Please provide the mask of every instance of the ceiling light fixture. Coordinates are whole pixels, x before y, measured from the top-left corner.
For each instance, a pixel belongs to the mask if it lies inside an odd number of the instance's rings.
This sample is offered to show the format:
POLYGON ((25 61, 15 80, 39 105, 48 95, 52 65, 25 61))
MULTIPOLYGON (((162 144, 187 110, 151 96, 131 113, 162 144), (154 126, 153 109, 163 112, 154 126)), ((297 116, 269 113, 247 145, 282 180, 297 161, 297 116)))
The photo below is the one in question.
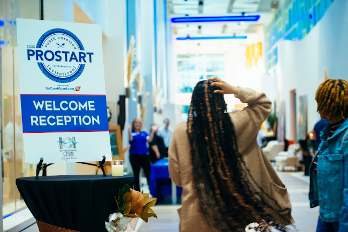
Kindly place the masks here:
POLYGON ((203 37, 190 37, 189 35, 186 37, 178 37, 175 39, 180 41, 187 40, 204 40, 221 39, 247 39, 247 36, 219 36, 203 37))
POLYGON ((237 16, 221 16, 201 17, 179 17, 171 18, 171 22, 174 23, 191 23, 200 22, 198 23, 205 22, 233 22, 252 21, 258 21, 260 17, 260 15, 241 15, 237 16))

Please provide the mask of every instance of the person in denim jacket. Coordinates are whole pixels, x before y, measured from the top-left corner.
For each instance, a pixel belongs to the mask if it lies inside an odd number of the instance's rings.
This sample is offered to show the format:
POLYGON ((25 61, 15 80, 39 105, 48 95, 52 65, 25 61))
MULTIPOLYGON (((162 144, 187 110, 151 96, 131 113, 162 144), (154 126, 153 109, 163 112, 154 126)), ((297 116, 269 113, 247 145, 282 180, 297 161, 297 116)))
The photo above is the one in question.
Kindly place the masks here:
POLYGON ((310 191, 309 193, 310 207, 320 206, 318 223, 316 232, 326 231, 331 232, 348 232, 348 118, 348 82, 341 79, 337 80, 333 79, 328 79, 318 87, 315 98, 318 105, 317 110, 320 114, 321 118, 329 120, 330 124, 323 129, 320 134, 321 142, 315 157, 312 162, 310 168, 310 191))

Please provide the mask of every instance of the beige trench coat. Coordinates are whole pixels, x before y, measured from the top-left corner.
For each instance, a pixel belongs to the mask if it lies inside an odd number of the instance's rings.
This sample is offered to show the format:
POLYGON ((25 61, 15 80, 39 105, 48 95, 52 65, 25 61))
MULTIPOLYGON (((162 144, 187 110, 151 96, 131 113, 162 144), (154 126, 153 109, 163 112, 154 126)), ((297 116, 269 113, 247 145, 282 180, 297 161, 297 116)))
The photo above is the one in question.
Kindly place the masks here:
MULTIPOLYGON (((230 117, 236 132, 238 148, 240 153, 243 154, 246 165, 257 182, 264 190, 276 200, 281 207, 286 207, 291 208, 290 198, 286 187, 281 181, 267 158, 263 153, 257 142, 256 138, 262 123, 266 120, 271 111, 271 101, 266 97, 264 93, 259 93, 251 89, 245 88, 240 88, 240 92, 234 96, 244 103, 248 103, 248 107, 236 112, 230 113, 230 117)), ((182 200, 182 206, 178 211, 180 219, 180 232, 217 231, 209 227, 209 223, 205 222, 199 208, 199 204, 194 187, 192 174, 193 168, 191 158, 191 150, 189 140, 187 133, 187 122, 182 122, 175 127, 169 149, 169 170, 172 181, 177 185, 183 187, 182 200)))

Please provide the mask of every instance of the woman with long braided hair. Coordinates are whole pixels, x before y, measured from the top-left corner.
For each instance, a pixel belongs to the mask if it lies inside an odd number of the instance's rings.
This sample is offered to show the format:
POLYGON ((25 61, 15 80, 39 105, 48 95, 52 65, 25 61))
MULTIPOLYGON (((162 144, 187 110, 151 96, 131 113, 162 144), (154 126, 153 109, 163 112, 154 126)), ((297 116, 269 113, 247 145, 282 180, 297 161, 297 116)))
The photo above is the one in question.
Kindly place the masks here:
POLYGON ((330 123, 320 133, 321 142, 310 167, 310 191, 309 193, 310 207, 320 206, 320 214, 316 231, 319 232, 325 231, 330 232, 344 232, 348 231, 348 161, 347 163, 348 154, 348 82, 341 79, 329 79, 320 84, 317 90, 315 98, 317 102, 317 109, 322 119, 327 119, 330 123))
POLYGON ((183 187, 182 206, 179 210, 181 232, 192 231, 244 231, 247 225, 254 222, 258 224, 256 231, 267 231, 271 225, 281 231, 287 231, 286 225, 292 224, 293 220, 291 216, 291 205, 286 186, 282 183, 268 160, 258 145, 256 139, 259 129, 271 111, 271 102, 263 93, 259 93, 251 89, 232 86, 222 81, 218 78, 211 78, 205 81, 198 82, 193 93, 187 122, 180 123, 175 127, 169 149, 169 167, 170 175, 175 184, 183 187), (226 105, 222 94, 233 94, 249 106, 242 110, 231 113, 227 113, 226 105))

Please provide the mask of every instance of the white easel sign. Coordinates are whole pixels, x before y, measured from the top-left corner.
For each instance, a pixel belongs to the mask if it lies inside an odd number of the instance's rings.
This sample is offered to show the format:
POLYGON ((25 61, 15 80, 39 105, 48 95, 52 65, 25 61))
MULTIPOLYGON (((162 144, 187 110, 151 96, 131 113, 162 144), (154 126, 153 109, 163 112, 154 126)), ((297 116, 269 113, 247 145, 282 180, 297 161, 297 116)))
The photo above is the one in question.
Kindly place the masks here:
POLYGON ((38 163, 42 156, 45 163, 98 161, 102 159, 102 156, 106 156, 106 161, 111 159, 104 76, 102 44, 102 35, 100 26, 96 25, 33 20, 17 19, 18 56, 19 68, 20 92, 22 114, 25 163, 38 163))

